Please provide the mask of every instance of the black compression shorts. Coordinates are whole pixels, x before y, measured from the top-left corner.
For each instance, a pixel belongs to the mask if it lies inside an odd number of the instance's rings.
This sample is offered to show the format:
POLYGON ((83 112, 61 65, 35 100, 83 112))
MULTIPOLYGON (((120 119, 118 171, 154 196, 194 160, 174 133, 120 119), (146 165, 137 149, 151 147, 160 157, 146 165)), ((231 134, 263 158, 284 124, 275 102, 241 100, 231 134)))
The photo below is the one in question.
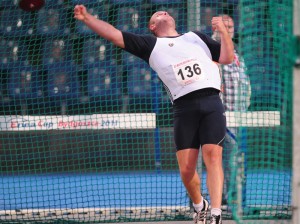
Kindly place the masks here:
POLYGON ((173 104, 174 120, 174 137, 177 150, 192 148, 198 149, 205 144, 215 144, 223 146, 223 144, 226 132, 226 118, 224 108, 219 95, 219 91, 214 89, 203 89, 188 94, 175 100, 173 104))

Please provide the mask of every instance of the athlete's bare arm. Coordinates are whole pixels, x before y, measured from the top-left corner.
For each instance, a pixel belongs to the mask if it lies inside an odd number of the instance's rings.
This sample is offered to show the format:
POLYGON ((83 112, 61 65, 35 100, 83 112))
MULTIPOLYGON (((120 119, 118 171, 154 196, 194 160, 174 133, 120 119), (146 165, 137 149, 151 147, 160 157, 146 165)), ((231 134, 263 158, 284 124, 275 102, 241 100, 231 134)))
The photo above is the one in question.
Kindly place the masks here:
POLYGON ((224 24, 223 19, 222 17, 213 17, 211 23, 212 21, 212 26, 213 30, 217 30, 220 34, 221 42, 221 50, 219 59, 219 63, 224 64, 231 64, 234 58, 234 46, 231 38, 224 24))
POLYGON ((83 5, 76 5, 74 9, 74 18, 83 22, 91 29, 95 32, 100 36, 116 45, 117 46, 123 48, 125 47, 124 43, 123 36, 120 30, 116 29, 115 27, 108 23, 104 21, 98 19, 93 16, 87 12, 86 7, 83 5))

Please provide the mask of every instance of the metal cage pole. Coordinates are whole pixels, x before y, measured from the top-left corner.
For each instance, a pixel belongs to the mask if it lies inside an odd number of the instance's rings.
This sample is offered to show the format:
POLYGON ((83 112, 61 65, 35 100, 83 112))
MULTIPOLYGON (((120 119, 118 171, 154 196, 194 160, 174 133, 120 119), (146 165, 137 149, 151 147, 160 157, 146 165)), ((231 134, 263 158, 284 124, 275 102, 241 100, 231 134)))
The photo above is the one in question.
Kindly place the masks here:
POLYGON ((296 62, 294 67, 293 82, 293 171, 292 196, 293 214, 292 218, 293 224, 300 224, 300 172, 299 174, 300 166, 300 146, 299 142, 300 134, 300 87, 299 89, 300 81, 300 0, 293 0, 293 13, 294 11, 293 20, 293 31, 296 38, 296 43, 298 51, 296 56, 296 62))
MULTIPOLYGON (((188 31, 200 30, 201 28, 201 6, 201 0, 188 0, 187 3, 188 27, 188 31)), ((202 158, 201 153, 199 153, 197 169, 198 172, 200 177, 201 177, 202 172, 201 167, 202 169, 202 158)))
MULTIPOLYGON (((188 0, 187 3, 187 13, 188 17, 187 19, 188 25, 187 23, 188 28, 187 31, 200 30, 201 28, 201 13, 200 9, 201 5, 201 0, 188 0)), ((202 179, 202 159, 201 148, 199 151, 197 167, 197 171, 200 178, 202 179)), ((191 199, 190 202, 190 209, 193 210, 193 205, 191 199)))

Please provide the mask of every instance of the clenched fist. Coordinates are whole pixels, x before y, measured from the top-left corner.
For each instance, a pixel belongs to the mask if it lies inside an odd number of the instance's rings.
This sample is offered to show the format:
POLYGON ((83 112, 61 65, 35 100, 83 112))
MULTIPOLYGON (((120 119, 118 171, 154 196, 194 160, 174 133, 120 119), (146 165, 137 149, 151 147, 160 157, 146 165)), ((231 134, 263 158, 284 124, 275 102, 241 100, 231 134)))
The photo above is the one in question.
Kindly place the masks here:
POLYGON ((213 17, 211 21, 213 31, 217 31, 221 33, 226 33, 227 31, 226 27, 225 26, 223 21, 223 17, 219 16, 220 17, 213 17))
POLYGON ((74 9, 74 18, 81 21, 85 20, 87 13, 86 7, 82 5, 76 5, 74 9))

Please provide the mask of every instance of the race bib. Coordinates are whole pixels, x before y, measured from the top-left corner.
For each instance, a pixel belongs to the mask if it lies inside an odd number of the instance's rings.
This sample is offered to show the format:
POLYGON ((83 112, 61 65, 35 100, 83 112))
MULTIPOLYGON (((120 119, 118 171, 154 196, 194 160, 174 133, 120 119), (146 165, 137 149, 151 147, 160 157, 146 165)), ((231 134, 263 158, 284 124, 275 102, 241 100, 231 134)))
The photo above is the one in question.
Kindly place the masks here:
POLYGON ((196 59, 188 59, 181 62, 172 65, 174 74, 178 83, 183 86, 188 85, 197 81, 200 81, 204 79, 205 75, 203 72, 203 67, 201 63, 196 59))

